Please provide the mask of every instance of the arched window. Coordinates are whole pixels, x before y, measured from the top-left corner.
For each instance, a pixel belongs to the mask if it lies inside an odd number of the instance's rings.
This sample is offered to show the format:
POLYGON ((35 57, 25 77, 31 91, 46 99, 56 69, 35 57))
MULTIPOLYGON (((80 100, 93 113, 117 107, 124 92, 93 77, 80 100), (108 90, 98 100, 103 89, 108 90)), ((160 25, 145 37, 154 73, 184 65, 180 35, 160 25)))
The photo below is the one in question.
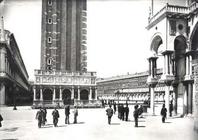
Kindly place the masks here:
POLYGON ((47 61, 47 65, 52 65, 52 58, 48 58, 47 61))
POLYGON ((52 4, 52 0, 48 0, 48 5, 51 6, 52 4))

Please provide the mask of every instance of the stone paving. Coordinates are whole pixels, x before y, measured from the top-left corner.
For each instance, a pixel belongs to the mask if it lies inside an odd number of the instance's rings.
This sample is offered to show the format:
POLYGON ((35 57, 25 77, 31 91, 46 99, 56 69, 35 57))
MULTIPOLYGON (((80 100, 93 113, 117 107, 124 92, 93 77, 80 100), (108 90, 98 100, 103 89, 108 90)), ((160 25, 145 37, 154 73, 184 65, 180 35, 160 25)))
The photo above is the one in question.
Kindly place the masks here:
MULTIPOLYGON (((64 114, 64 110, 62 109, 59 110, 60 116, 58 127, 53 127, 52 122, 52 114, 51 116, 52 109, 48 109, 47 119, 48 121, 46 125, 42 128, 37 128, 37 121, 35 117, 37 110, 33 110, 29 107, 17 107, 18 110, 13 111, 11 107, 1 107, 0 110, 1 113, 4 118, 3 125, 0 129, 0 139, 3 140, 53 140, 55 139, 60 140, 64 139, 79 140, 79 139, 84 140, 130 140, 181 140, 198 140, 198 134, 193 131, 193 118, 178 118, 176 117, 172 118, 168 118, 167 123, 161 124, 161 116, 148 116, 146 113, 144 117, 139 119, 139 127, 137 128, 134 127, 134 121, 132 115, 132 110, 130 111, 129 120, 128 122, 122 121, 117 118, 117 114, 114 115, 112 119, 112 124, 108 126, 105 110, 104 108, 100 109, 79 109, 78 124, 73 124, 73 113, 71 108, 70 122, 72 122, 68 125, 64 124, 65 115, 64 114)), ((129 108, 132 109, 132 107, 129 108)))

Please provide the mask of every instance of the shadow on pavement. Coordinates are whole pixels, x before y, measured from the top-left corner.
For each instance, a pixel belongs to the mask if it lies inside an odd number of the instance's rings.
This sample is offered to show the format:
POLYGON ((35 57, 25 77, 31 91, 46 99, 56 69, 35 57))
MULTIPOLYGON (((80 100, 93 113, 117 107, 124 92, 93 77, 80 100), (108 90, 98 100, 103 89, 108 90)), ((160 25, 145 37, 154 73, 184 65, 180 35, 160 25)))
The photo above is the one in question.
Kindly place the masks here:
POLYGON ((75 123, 70 123, 75 125, 76 123, 76 125, 79 124, 84 124, 86 122, 79 122, 75 123))
POLYGON ((145 128, 147 126, 139 126, 136 128, 145 128))
POLYGON ((0 130, 1 131, 13 132, 17 130, 18 128, 19 127, 15 127, 11 128, 7 128, 0 130))
POLYGON ((120 125, 120 123, 111 123, 111 125, 120 125))

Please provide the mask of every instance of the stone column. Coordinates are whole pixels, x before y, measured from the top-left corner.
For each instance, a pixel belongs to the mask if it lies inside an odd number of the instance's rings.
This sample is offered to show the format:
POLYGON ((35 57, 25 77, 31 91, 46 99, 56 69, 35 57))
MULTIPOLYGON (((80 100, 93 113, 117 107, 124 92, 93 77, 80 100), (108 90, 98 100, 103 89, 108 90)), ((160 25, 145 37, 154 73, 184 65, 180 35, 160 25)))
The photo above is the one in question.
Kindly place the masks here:
POLYGON ((33 87, 33 101, 37 100, 36 99, 36 89, 37 88, 33 87))
POLYGON ((59 91, 59 100, 62 101, 62 88, 60 86, 59 91))
POLYGON ((168 84, 165 88, 165 106, 167 110, 167 117, 168 117, 170 113, 169 112, 171 111, 169 111, 170 97, 169 98, 170 94, 170 87, 168 84))
POLYGON ((188 59, 189 61, 188 56, 186 56, 186 75, 189 75, 189 64, 188 66, 189 62, 188 59))
MULTIPOLYGON (((5 66, 6 68, 5 64, 6 65, 5 61, 6 57, 6 50, 3 46, 0 50, 0 72, 5 72, 5 66)), ((4 44, 0 44, 1 45, 6 45, 4 44)))
POLYGON ((92 88, 90 86, 89 96, 89 100, 92 100, 92 88))
POLYGON ((72 101, 74 98, 74 87, 72 85, 72 90, 71 97, 72 101))
POLYGON ((5 105, 5 100, 6 92, 5 94, 6 90, 5 92, 5 87, 4 83, 0 83, 0 105, 5 105))
POLYGON ((194 95, 195 99, 194 104, 195 104, 195 108, 194 111, 195 109, 194 118, 194 130, 198 132, 198 59, 195 63, 194 68, 195 74, 194 72, 195 78, 194 76, 194 81, 195 89, 194 87, 195 91, 194 90, 195 97, 194 95))
POLYGON ((157 75, 157 67, 156 62, 158 57, 154 56, 153 56, 149 58, 148 59, 150 64, 149 65, 149 75, 147 79, 147 84, 149 85, 150 89, 150 102, 151 114, 154 115, 155 115, 155 86, 156 86, 158 81, 157 80, 156 73, 157 75))
POLYGON ((78 100, 80 100, 80 87, 78 87, 78 100))
POLYGON ((150 93, 151 91, 150 96, 150 101, 151 99, 150 103, 150 106, 152 115, 155 115, 155 102, 154 104, 155 96, 155 87, 151 87, 150 90, 151 90, 150 93))
POLYGON ((53 101, 57 100, 56 99, 56 91, 54 86, 53 91, 53 101))
POLYGON ((40 87, 40 101, 43 101, 43 94, 42 87, 40 87))
POLYGON ((192 114, 192 84, 190 83, 189 82, 188 87, 187 91, 188 89, 187 103, 187 113, 190 114, 188 113, 192 114))
POLYGON ((97 88, 95 88, 95 100, 97 100, 97 88))

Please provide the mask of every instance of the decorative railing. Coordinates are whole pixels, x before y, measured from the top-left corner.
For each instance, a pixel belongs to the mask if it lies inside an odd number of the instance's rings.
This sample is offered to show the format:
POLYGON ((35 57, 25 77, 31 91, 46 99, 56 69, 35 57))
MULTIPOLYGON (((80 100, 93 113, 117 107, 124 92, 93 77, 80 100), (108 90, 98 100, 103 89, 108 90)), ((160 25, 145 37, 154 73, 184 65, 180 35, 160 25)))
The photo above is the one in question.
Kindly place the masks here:
POLYGON ((35 76, 40 75, 57 75, 58 77, 58 75, 73 76, 96 76, 96 72, 73 72, 67 71, 55 70, 51 71, 47 70, 35 70, 35 76))
POLYGON ((165 6, 158 12, 154 15, 152 17, 152 14, 150 18, 149 16, 149 23, 151 23, 163 15, 168 12, 173 13, 189 14, 198 8, 198 4, 197 2, 193 2, 190 6, 187 7, 183 6, 169 5, 167 2, 166 6, 165 6))

